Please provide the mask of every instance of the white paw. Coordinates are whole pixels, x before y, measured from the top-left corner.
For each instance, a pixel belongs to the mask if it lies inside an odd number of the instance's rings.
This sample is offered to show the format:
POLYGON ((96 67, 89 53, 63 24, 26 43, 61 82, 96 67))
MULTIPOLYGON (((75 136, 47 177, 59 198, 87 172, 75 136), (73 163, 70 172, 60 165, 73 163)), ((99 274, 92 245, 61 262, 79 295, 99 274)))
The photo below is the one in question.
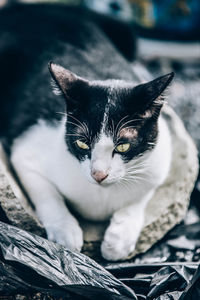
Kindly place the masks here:
POLYGON ((102 256, 107 260, 113 261, 122 260, 126 259, 134 250, 140 231, 140 229, 137 224, 137 226, 127 218, 119 220, 120 219, 114 218, 105 233, 103 243, 102 241, 101 250, 102 256))
POLYGON ((56 242, 61 245, 62 245, 71 250, 80 252, 83 245, 83 233, 78 223, 74 218, 72 220, 70 217, 70 220, 59 221, 59 222, 53 224, 49 224, 45 226, 45 227, 47 234, 49 240, 56 242))

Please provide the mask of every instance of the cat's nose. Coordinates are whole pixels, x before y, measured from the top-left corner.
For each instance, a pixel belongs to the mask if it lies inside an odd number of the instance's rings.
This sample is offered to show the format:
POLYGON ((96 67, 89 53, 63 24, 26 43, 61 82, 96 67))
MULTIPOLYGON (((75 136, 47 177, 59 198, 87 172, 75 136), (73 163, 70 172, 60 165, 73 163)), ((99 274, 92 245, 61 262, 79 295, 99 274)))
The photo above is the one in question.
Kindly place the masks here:
POLYGON ((91 174, 94 179, 99 183, 100 183, 108 177, 108 173, 101 171, 93 171, 91 174))

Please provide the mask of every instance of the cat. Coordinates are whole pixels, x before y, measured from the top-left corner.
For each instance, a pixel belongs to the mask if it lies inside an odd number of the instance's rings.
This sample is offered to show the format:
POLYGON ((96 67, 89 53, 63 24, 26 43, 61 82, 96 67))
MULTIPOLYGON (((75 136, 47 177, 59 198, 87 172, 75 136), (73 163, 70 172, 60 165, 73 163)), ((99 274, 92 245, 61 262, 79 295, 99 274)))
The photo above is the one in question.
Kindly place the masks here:
POLYGON ((83 234, 77 219, 72 213, 71 209, 86 219, 94 221, 110 221, 101 244, 101 253, 105 259, 113 261, 125 259, 134 249, 143 225, 145 208, 155 191, 165 180, 169 172, 171 159, 171 143, 169 130, 161 112, 164 101, 163 93, 173 79, 173 72, 142 84, 128 62, 112 43, 92 17, 77 10, 61 6, 35 5, 19 5, 0 12, 0 46, 1 118, 0 131, 1 141, 19 178, 31 200, 38 216, 46 230, 48 238, 75 251, 80 251, 83 245, 83 234), (53 93, 50 87, 50 74, 53 81, 53 93))

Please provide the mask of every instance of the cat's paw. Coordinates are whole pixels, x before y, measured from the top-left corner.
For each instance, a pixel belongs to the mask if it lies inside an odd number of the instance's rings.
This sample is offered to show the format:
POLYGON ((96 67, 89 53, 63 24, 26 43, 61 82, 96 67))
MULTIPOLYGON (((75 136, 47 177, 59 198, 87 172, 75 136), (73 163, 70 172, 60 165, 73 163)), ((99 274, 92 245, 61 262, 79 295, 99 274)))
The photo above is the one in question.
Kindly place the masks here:
POLYGON ((126 259, 134 250, 139 234, 140 231, 134 226, 135 224, 128 219, 117 220, 117 218, 115 218, 107 229, 104 236, 104 239, 101 245, 101 252, 103 257, 107 260, 113 261, 122 260, 126 259))
POLYGON ((77 251, 80 252, 83 245, 83 233, 78 223, 75 219, 71 219, 70 221, 65 220, 65 221, 57 223, 52 224, 47 226, 45 226, 48 238, 48 239, 66 247, 67 248, 73 251, 77 251))

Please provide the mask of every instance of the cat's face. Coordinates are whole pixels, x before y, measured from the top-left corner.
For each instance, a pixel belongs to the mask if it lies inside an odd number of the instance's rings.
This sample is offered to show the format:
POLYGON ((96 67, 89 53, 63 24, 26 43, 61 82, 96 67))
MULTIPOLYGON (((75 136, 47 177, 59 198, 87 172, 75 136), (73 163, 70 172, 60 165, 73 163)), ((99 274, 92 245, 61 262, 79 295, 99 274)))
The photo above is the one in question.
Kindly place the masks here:
POLYGON ((121 81, 114 80, 89 82, 79 77, 59 66, 51 63, 50 70, 52 75, 58 86, 66 98, 67 106, 66 142, 68 149, 79 161, 83 172, 89 181, 97 184, 106 185, 117 182, 126 177, 132 165, 132 162, 145 153, 155 147, 158 133, 157 123, 159 114, 163 103, 161 94, 173 78, 173 74, 166 75, 148 83, 135 86, 132 84, 121 81))

